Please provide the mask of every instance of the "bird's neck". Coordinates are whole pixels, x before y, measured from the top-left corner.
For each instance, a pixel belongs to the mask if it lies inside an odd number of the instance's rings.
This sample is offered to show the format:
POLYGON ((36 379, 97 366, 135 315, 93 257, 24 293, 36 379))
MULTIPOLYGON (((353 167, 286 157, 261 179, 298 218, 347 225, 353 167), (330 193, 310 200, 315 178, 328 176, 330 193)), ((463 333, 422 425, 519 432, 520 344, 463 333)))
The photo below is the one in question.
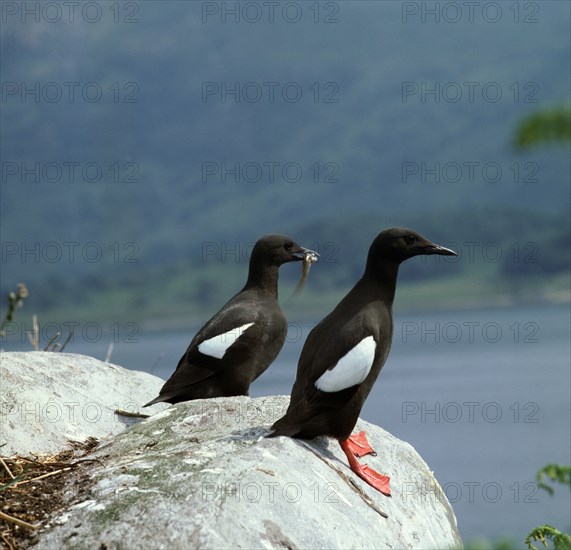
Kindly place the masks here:
POLYGON ((368 288, 369 292, 382 300, 390 310, 394 300, 399 267, 400 263, 394 262, 385 262, 374 269, 367 267, 363 276, 362 281, 368 288))
POLYGON ((254 265, 250 265, 248 278, 244 290, 255 289, 259 289, 267 291, 276 299, 278 298, 278 266, 274 265, 269 265, 258 264, 254 265))

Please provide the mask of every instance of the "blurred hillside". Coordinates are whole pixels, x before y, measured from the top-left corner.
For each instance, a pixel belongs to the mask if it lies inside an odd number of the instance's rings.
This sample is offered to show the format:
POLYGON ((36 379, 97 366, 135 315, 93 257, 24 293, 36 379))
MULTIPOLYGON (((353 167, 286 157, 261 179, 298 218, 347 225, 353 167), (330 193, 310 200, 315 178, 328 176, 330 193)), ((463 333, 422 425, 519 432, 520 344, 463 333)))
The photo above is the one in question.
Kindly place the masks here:
MULTIPOLYGON (((315 12, 307 13, 294 25, 277 16, 273 23, 222 22, 219 15, 203 19, 204 2, 137 2, 136 23, 116 24, 107 11, 99 22, 25 22, 11 17, 2 27, 1 211, 2 263, 1 295, 21 281, 28 283, 30 310, 61 317, 80 308, 84 316, 131 318, 182 316, 189 303, 209 311, 240 287, 245 277, 248 244, 267 232, 283 232, 320 249, 323 263, 313 269, 306 306, 311 309, 334 301, 361 273, 368 244, 381 229, 394 225, 409 226, 444 244, 456 243, 463 254, 456 263, 416 260, 402 269, 403 280, 410 282, 410 305, 449 305, 451 293, 467 299, 457 304, 476 305, 508 294, 514 301, 561 297, 569 270, 569 147, 559 145, 519 152, 512 147, 514 131, 522 119, 542 107, 556 106, 569 96, 569 4, 542 1, 536 23, 517 22, 505 3, 503 18, 496 22, 422 23, 421 17, 403 19, 402 2, 338 2, 337 23, 314 23, 315 12), (297 101, 287 101, 282 94, 286 83, 303 94, 297 101), (241 90, 240 101, 220 89, 237 87, 241 90), (276 82, 274 100, 269 100, 269 82, 276 82), (102 98, 91 101, 85 97, 99 90, 102 98), (419 284, 427 291, 414 298, 419 284)), ((299 270, 290 266, 283 271, 291 285, 299 270)))

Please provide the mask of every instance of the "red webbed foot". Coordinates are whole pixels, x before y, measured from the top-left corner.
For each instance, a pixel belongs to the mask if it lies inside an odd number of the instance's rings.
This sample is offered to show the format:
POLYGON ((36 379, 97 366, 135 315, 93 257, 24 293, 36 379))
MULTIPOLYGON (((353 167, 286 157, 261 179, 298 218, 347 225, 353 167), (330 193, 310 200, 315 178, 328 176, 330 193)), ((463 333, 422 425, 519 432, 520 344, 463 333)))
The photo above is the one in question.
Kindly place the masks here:
POLYGON ((339 440, 340 445, 348 459, 351 470, 355 473, 368 484, 382 493, 387 496, 391 496, 390 482, 390 478, 377 472, 366 465, 360 463, 355 456, 352 446, 347 438, 347 440, 339 440))
POLYGON ((346 441, 347 447, 352 451, 355 456, 359 458, 365 456, 369 454, 373 456, 377 454, 374 450, 370 445, 367 439, 365 432, 362 431, 356 434, 352 434, 346 441))

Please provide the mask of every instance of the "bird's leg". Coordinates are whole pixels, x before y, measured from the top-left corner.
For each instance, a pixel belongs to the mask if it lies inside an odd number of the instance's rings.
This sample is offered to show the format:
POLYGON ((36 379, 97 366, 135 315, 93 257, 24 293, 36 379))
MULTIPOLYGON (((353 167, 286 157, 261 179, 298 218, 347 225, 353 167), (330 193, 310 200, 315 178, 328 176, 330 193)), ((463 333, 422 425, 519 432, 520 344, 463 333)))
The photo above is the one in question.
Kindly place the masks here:
POLYGON ((374 450, 370 445, 367 439, 365 432, 363 431, 358 433, 351 435, 346 441, 348 448, 352 451, 354 455, 358 458, 368 455, 376 456, 376 452, 374 450))
POLYGON ((346 440, 339 440, 339 444, 347 457, 351 470, 355 473, 368 484, 382 493, 387 496, 391 496, 390 483, 390 478, 379 473, 365 465, 362 464, 357 460, 347 438, 346 440))

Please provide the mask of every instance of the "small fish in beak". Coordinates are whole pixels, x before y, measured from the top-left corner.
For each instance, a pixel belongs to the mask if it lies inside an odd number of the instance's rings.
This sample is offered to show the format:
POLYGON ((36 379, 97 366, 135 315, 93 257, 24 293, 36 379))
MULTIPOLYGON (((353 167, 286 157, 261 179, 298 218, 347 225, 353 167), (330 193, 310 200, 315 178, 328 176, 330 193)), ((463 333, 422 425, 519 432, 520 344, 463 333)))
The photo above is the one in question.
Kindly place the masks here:
POLYGON ((318 262, 319 254, 316 252, 309 249, 303 249, 303 259, 302 271, 300 279, 297 285, 292 294, 292 297, 298 295, 302 290, 309 272, 311 265, 318 262))

